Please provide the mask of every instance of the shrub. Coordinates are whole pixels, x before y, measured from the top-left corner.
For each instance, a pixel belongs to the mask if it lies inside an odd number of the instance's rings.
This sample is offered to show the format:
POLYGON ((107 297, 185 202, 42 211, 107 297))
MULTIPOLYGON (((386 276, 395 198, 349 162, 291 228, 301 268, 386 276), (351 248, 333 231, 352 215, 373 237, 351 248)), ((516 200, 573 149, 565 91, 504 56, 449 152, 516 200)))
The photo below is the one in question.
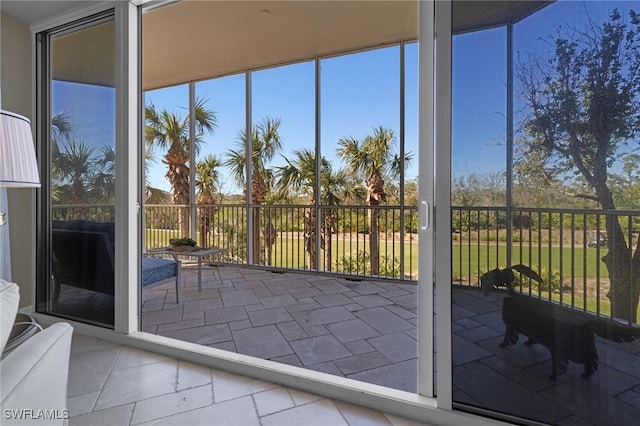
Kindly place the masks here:
MULTIPOLYGON (((345 254, 336 260, 335 265, 335 270, 338 272, 349 273, 363 275, 367 275, 371 273, 371 261, 369 253, 363 250, 359 250, 354 253, 345 254)), ((379 272, 380 276, 393 277, 400 278, 400 263, 397 258, 389 255, 383 255, 379 257, 380 263, 379 272)))

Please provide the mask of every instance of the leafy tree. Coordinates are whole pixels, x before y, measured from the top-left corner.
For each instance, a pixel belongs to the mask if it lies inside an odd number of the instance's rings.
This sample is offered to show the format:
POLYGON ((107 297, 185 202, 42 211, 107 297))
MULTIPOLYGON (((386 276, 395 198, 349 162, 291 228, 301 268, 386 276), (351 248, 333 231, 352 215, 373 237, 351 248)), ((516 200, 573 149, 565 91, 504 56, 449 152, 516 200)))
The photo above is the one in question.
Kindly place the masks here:
POLYGON ((499 206, 504 205, 506 197, 506 186, 504 174, 499 172, 479 174, 474 172, 467 175, 457 176, 452 179, 452 204, 458 206, 499 206))
MULTIPOLYGON (((163 149, 168 149, 162 161, 168 168, 166 175, 172 189, 172 199, 175 205, 187 205, 190 201, 189 178, 190 174, 189 161, 189 115, 183 116, 178 113, 166 110, 158 111, 152 103, 145 107, 146 126, 145 131, 145 140, 148 145, 157 146, 163 149)), ((194 151, 198 152, 205 133, 213 131, 216 127, 216 116, 214 111, 206 108, 206 99, 198 98, 195 103, 195 120, 194 151)), ((189 236, 189 208, 180 208, 179 219, 180 234, 184 237, 189 236)))
POLYGON ((624 157, 620 174, 611 174, 610 177, 612 184, 612 189, 614 192, 614 197, 617 206, 626 210, 640 210, 640 155, 636 154, 630 154, 624 157))
MULTIPOLYGON (((252 128, 251 179, 251 187, 253 206, 251 206, 253 223, 252 235, 254 239, 253 250, 254 262, 260 263, 260 206, 266 203, 269 192, 273 185, 273 171, 267 165, 282 148, 282 141, 278 131, 281 121, 267 116, 263 121, 252 128)), ((224 165, 231 170, 233 178, 240 187, 246 188, 247 160, 247 143, 246 132, 240 130, 236 141, 237 149, 228 151, 224 165)), ((265 241, 265 246, 271 247, 275 242, 275 228, 268 218, 267 223, 263 229, 263 237, 265 241)), ((265 263, 270 265, 270 259, 266 259, 265 263)))
POLYGON ((346 161, 349 173, 360 178, 364 183, 367 191, 366 204, 371 207, 368 212, 371 272, 374 276, 379 274, 379 211, 377 207, 388 199, 384 188, 386 179, 395 179, 399 177, 401 168, 410 161, 411 155, 407 153, 402 160, 399 155, 394 153, 395 137, 392 129, 379 126, 373 129, 373 133, 360 141, 352 137, 342 138, 338 140, 339 147, 337 151, 339 157, 346 161))
MULTIPOLYGON (((599 25, 591 21, 585 30, 575 30, 569 36, 557 35, 551 39, 555 50, 548 59, 530 57, 521 61, 518 74, 524 100, 530 114, 524 125, 528 140, 528 153, 542 153, 540 166, 553 178, 563 180, 579 175, 585 180, 592 192, 586 196, 596 201, 605 210, 610 211, 616 208, 613 192, 610 186, 608 168, 625 150, 638 151, 637 136, 640 130, 640 18, 636 12, 629 11, 629 22, 625 23, 620 13, 615 9, 607 21, 599 25)), ((635 321, 640 290, 640 246, 633 251, 633 241, 626 241, 624 233, 615 215, 606 215, 606 228, 608 235, 608 252, 602 259, 608 269, 611 285, 609 293, 614 317, 635 321)))

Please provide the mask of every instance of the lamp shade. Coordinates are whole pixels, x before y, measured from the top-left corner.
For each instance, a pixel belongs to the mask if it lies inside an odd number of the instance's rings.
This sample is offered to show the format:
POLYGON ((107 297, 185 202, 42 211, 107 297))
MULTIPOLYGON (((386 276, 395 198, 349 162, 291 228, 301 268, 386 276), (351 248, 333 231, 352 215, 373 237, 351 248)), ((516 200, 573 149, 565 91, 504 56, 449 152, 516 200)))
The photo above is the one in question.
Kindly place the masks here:
POLYGON ((4 110, 0 110, 0 187, 40 187, 40 183, 30 121, 24 117, 4 110))

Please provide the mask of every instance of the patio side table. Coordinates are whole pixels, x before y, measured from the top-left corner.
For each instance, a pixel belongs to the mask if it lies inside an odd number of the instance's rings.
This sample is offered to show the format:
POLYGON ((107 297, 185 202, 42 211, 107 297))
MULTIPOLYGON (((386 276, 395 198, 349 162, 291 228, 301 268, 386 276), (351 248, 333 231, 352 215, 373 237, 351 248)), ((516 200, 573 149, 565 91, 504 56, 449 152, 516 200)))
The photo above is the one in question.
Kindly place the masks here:
MULTIPOLYGON (((150 254, 164 254, 171 255, 177 262, 178 260, 177 256, 197 257, 198 267, 198 291, 202 291, 202 259, 206 256, 215 256, 224 252, 226 250, 215 247, 197 247, 191 250, 180 251, 174 250, 170 247, 163 247, 146 250, 150 254)), ((220 270, 218 268, 218 278, 222 281, 220 270)))

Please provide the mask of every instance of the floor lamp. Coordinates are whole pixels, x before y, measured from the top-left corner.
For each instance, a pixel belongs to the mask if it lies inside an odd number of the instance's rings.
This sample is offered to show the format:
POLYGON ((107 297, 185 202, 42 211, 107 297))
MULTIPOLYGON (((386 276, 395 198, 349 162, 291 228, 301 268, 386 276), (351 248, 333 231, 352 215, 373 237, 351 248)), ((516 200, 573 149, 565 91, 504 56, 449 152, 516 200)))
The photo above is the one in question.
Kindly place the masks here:
POLYGON ((32 133, 30 121, 23 116, 6 111, 0 109, 0 191, 4 192, 0 196, 0 278, 11 281, 11 264, 7 210, 8 205, 5 188, 35 188, 40 187, 40 183, 32 133))

